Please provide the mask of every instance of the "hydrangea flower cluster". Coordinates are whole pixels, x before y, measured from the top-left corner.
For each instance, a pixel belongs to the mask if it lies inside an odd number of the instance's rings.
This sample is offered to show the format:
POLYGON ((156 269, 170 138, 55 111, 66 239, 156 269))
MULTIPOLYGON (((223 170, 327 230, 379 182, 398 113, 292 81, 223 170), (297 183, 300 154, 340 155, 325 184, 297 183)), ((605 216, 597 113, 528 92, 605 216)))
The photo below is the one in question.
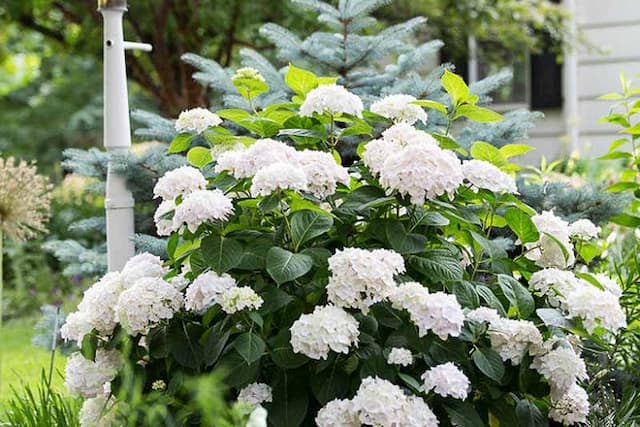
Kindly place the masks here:
POLYGON ((290 327, 291 337, 290 342, 294 352, 303 354, 312 359, 326 359, 330 351, 347 354, 351 345, 357 345, 359 333, 357 320, 344 310, 333 305, 317 306, 311 314, 304 314, 290 327))
POLYGON ((580 240, 586 241, 596 239, 599 235, 601 231, 601 228, 597 226, 587 219, 580 219, 570 224, 568 229, 570 237, 575 239, 580 240))
POLYGON ((238 401, 247 403, 254 407, 261 404, 266 402, 268 403, 273 401, 272 389, 269 385, 262 383, 251 383, 242 389, 239 393, 237 399, 238 401))
POLYGON ((569 224, 549 211, 545 211, 541 214, 535 215, 531 218, 540 233, 540 239, 536 242, 524 244, 527 250, 526 257, 532 260, 540 267, 554 267, 563 269, 571 266, 575 263, 574 247, 570 240, 569 224))
POLYGON ((425 133, 423 138, 416 130, 410 130, 408 126, 395 125, 386 132, 381 139, 369 142, 365 148, 363 160, 373 173, 379 176, 380 184, 389 191, 397 191, 403 195, 409 196, 413 204, 422 205, 428 200, 446 194, 451 198, 464 179, 462 164, 453 151, 441 149, 434 141, 432 137, 425 133))
POLYGON ((429 293, 428 289, 418 282, 406 282, 399 285, 390 297, 394 308, 408 311, 412 322, 419 328, 419 336, 425 336, 429 331, 433 331, 439 337, 445 341, 450 335, 455 337, 460 335, 465 318, 463 311, 455 296, 443 292, 429 293))
POLYGON ((395 122, 403 122, 411 125, 418 121, 426 125, 427 119, 427 113, 419 106, 412 103, 417 99, 411 95, 401 94, 390 95, 373 103, 370 108, 371 112, 378 114, 395 122))
POLYGON ((91 398, 105 394, 105 390, 110 390, 108 385, 115 377, 121 364, 120 357, 120 353, 116 350, 108 350, 98 349, 95 356, 95 361, 86 359, 82 354, 78 352, 73 354, 69 359, 65 368, 65 386, 70 393, 87 398, 91 398))
POLYGON ((178 230, 184 225, 193 233, 197 230, 199 226, 208 222, 226 220, 234 211, 232 201, 221 191, 217 189, 206 191, 207 183, 206 179, 199 170, 189 166, 184 166, 168 172, 160 178, 154 189, 155 196, 163 199, 154 215, 154 219, 158 235, 167 236, 178 230), (176 203, 177 197, 182 197, 182 202, 176 203))
POLYGON ((404 366, 408 366, 413 364, 413 356, 410 350, 405 348, 395 347, 391 349, 387 358, 387 362, 390 364, 394 364, 404 366))
POLYGON ((175 128, 177 132, 191 132, 200 134, 210 127, 217 126, 222 123, 222 119, 216 114, 204 108, 195 108, 181 112, 175 124, 175 128))
POLYGON ((217 161, 216 168, 217 172, 227 171, 236 178, 244 178, 253 177, 251 191, 254 196, 262 195, 266 196, 278 190, 291 190, 310 193, 320 199, 324 199, 335 192, 339 183, 348 185, 350 180, 348 170, 337 163, 330 153, 311 150, 296 151, 293 147, 271 139, 260 139, 245 150, 229 151, 220 155, 217 161))
POLYGON ((462 162, 462 169, 465 180, 469 182, 475 190, 480 189, 485 189, 497 193, 517 193, 517 187, 514 178, 494 165, 488 162, 481 160, 473 159, 462 162))
POLYGON ((368 377, 363 379, 353 399, 349 400, 337 399, 329 402, 319 411, 315 421, 319 427, 355 427, 363 425, 368 425, 384 427, 393 427, 397 426, 408 427, 436 427, 440 424, 432 411, 422 398, 415 396, 407 396, 400 387, 384 379, 373 377, 368 377))
POLYGON ((425 391, 433 390, 437 394, 444 397, 450 396, 455 399, 465 400, 470 390, 470 382, 467 376, 457 367, 452 362, 447 363, 435 366, 425 372, 422 376, 425 391))
POLYGON ((338 251, 328 259, 329 269, 332 273, 327 286, 327 293, 329 301, 339 307, 358 309, 366 314, 370 306, 386 299, 394 290, 396 286, 394 276, 405 271, 404 261, 401 255, 393 251, 382 249, 368 250, 357 248, 346 248, 338 251))
POLYGON ((185 309, 201 313, 218 303, 226 313, 231 314, 246 309, 257 310, 262 304, 264 300, 249 287, 238 287, 235 279, 226 273, 219 275, 213 271, 209 271, 198 276, 188 287, 185 294, 185 309))
POLYGON ((300 116, 311 116, 315 113, 320 114, 328 114, 333 115, 348 114, 362 118, 362 112, 364 108, 362 101, 358 96, 350 92, 341 85, 331 84, 327 84, 319 86, 307 93, 306 97, 300 108, 300 116))

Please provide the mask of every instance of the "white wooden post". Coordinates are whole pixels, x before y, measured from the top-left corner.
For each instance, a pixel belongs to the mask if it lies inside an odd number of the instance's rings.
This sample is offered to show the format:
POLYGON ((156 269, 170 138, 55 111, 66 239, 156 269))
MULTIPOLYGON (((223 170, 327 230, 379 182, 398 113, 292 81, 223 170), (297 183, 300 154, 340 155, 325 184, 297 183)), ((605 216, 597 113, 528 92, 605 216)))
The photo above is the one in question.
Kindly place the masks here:
POLYGON ((562 79, 564 104, 563 110, 565 125, 569 141, 570 149, 572 152, 580 149, 579 113, 578 92, 578 58, 576 38, 577 30, 576 4, 575 0, 563 0, 563 5, 567 10, 570 15, 570 41, 571 45, 566 46, 564 54, 563 69, 563 81, 562 79))
MULTIPOLYGON (((98 0, 98 9, 104 20, 103 46, 104 118, 104 145, 107 151, 115 154, 119 153, 126 155, 131 145, 130 124, 125 59, 125 49, 151 50, 151 46, 146 44, 125 42, 123 38, 123 15, 127 8, 127 0, 98 0)), ((107 176, 105 201, 108 271, 119 271, 135 252, 133 239, 134 233, 134 200, 126 185, 126 178, 114 170, 112 162, 109 162, 107 176)))

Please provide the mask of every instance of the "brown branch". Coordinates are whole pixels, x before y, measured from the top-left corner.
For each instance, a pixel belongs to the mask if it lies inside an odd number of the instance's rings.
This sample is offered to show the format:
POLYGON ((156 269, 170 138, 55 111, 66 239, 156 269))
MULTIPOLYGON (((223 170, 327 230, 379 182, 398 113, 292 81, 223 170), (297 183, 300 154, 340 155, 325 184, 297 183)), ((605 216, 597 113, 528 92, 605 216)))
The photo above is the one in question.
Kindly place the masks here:
POLYGON ((33 16, 29 15, 20 15, 17 20, 20 24, 28 28, 40 33, 49 38, 59 42, 66 45, 66 39, 64 33, 55 30, 40 24, 36 22, 33 16))

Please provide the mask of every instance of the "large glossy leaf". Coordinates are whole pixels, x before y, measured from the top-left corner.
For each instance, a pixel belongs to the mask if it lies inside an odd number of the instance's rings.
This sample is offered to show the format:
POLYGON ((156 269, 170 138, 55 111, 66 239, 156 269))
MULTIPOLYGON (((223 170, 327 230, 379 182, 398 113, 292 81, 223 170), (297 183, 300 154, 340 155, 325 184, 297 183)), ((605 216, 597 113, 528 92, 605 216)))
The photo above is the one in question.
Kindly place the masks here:
POLYGON ((273 402, 265 405, 268 411, 270 423, 275 427, 296 427, 300 426, 305 418, 307 412, 309 400, 309 393, 306 386, 307 380, 307 372, 303 370, 293 371, 283 370, 273 387, 273 402))
POLYGON ((519 427, 548 427, 549 423, 547 418, 542 413, 538 407, 534 403, 527 399, 521 399, 516 406, 516 414, 519 421, 519 427))
POLYGON ((533 298, 529 291, 522 284, 512 277, 502 274, 498 274, 498 283, 504 295, 510 303, 511 305, 515 307, 522 318, 527 318, 535 311, 535 303, 533 298))
POLYGON ((445 405, 445 410, 451 422, 458 427, 485 427, 484 423, 476 411, 471 403, 465 402, 452 402, 445 405))
POLYGON ((167 343, 169 351, 177 363, 185 367, 193 369, 198 369, 201 365, 203 361, 203 351, 202 347, 198 342, 195 337, 200 335, 201 331, 199 326, 184 322, 174 324, 170 327, 167 333, 167 343))
POLYGON ((497 353, 489 348, 480 348, 473 352, 472 357, 473 361, 480 371, 488 377, 499 383, 500 383, 505 372, 505 367, 501 358, 497 353))
POLYGON ((398 221, 387 221, 385 227, 386 237, 394 250, 401 254, 413 254, 422 252, 425 250, 427 242, 427 238, 423 235, 415 233, 408 233, 402 223, 398 221))
POLYGON ((230 270, 239 264, 243 255, 243 249, 241 243, 226 237, 214 235, 203 239, 201 245, 201 251, 205 262, 216 272, 220 274, 230 270))
POLYGON ((296 254, 279 247, 273 247, 268 251, 266 259, 266 269, 269 274, 278 285, 298 278, 310 271, 313 265, 313 260, 310 256, 303 254, 296 254))
POLYGON ((463 275, 463 271, 457 258, 453 257, 449 251, 442 249, 429 249, 419 256, 409 256, 408 261, 410 266, 417 270, 421 273, 428 277, 430 281, 441 283, 462 280, 463 275))
POLYGON ((315 211, 303 210, 293 214, 290 221, 291 231, 291 237, 296 249, 296 250, 305 243, 329 231, 333 223, 333 219, 329 216, 323 215, 315 211))
POLYGON ((534 242, 539 239, 539 233, 535 225, 528 214, 516 208, 510 208, 505 212, 504 216, 509 227, 518 237, 522 243, 534 242))
POLYGON ((249 364, 251 364, 261 358, 266 349, 266 345, 263 339, 259 336, 251 332, 246 332, 237 337, 233 343, 233 346, 240 356, 249 364))
POLYGON ((349 377, 342 372, 335 363, 330 368, 318 374, 314 375, 310 378, 310 384, 313 394, 321 404, 325 404, 330 401, 337 398, 343 398, 349 390, 349 377))

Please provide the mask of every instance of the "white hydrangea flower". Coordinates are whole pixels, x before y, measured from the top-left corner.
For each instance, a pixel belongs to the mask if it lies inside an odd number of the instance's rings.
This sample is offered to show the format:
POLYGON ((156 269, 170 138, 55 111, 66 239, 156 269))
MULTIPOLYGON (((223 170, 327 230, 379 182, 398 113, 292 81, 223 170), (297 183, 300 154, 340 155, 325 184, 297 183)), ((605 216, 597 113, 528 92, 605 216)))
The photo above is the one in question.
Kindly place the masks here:
POLYGON ((312 150, 305 150, 297 153, 297 161, 306 177, 308 187, 306 190, 318 198, 323 199, 335 193, 338 182, 348 186, 350 182, 350 177, 347 168, 337 164, 336 161, 330 153, 312 150))
POLYGON ((567 425, 581 424, 586 422, 590 407, 588 396, 585 390, 576 384, 573 384, 566 393, 561 393, 557 395, 552 394, 551 399, 552 407, 549 412, 549 417, 555 421, 567 425))
POLYGON ((236 70, 236 71, 232 79, 245 79, 256 80, 262 82, 266 82, 260 71, 252 67, 243 67, 236 70))
POLYGON ((239 402, 243 402, 247 403, 252 406, 260 405, 265 402, 273 402, 272 392, 272 388, 268 385, 264 383, 251 383, 242 389, 239 393, 237 399, 239 402))
POLYGON ((112 427, 116 425, 117 418, 117 413, 115 409, 116 405, 116 399, 112 396, 101 395, 96 397, 85 399, 79 412, 79 419, 80 427, 112 427))
POLYGON ((383 139, 403 147, 408 145, 417 144, 428 144, 438 146, 437 140, 430 134, 424 131, 420 130, 409 124, 405 123, 396 123, 381 133, 383 139))
POLYGON ((539 267, 554 267, 564 269, 570 266, 575 262, 575 258, 573 245, 570 240, 568 223, 560 218, 555 216, 552 211, 545 211, 541 214, 536 215, 531 218, 540 233, 540 239, 536 242, 525 243, 525 247, 528 251, 525 256, 529 259, 534 261, 539 267), (566 261, 561 247, 545 233, 556 238, 562 245, 568 254, 566 261))
POLYGON ((294 161, 297 155, 297 151, 294 148, 283 143, 272 139, 267 138, 255 141, 250 147, 245 150, 228 151, 223 153, 218 157, 215 172, 229 171, 235 178, 247 178, 255 175, 259 170, 275 163, 289 163, 294 161))
POLYGON ((186 272, 184 268, 183 269, 182 273, 168 279, 167 280, 173 287, 179 291, 181 291, 187 288, 190 284, 190 280, 185 276, 186 272))
POLYGON ((301 192, 308 190, 308 184, 307 177, 303 170, 290 163, 281 162, 270 165, 258 170, 253 178, 251 188, 251 194, 254 196, 262 195, 267 196, 278 190, 292 190, 301 192))
POLYGON ((268 413, 266 409, 259 405, 249 414, 249 419, 245 427, 267 427, 267 421, 268 413))
POLYGON ((370 108, 370 111, 396 122, 402 122, 413 125, 416 121, 420 121, 424 124, 427 120, 427 114, 423 108, 418 105, 411 103, 417 99, 411 95, 401 94, 387 96, 373 103, 370 108))
POLYGON ((391 349, 387 358, 387 362, 390 364, 395 364, 404 366, 408 366, 413 364, 413 357, 411 351, 408 349, 400 347, 395 347, 391 349))
POLYGON ((177 132, 192 132, 200 134, 210 127, 216 126, 222 123, 222 119, 216 114, 207 109, 198 107, 181 112, 175 124, 175 128, 177 132))
POLYGON ((92 331, 93 327, 94 317, 90 312, 81 311, 77 311, 71 313, 67 316, 63 325, 60 330, 61 336, 64 340, 71 341, 69 340, 75 341, 80 344, 85 336, 92 331))
POLYGON ((408 396, 404 405, 404 411, 405 419, 401 427, 438 427, 439 423, 435 415, 425 401, 421 398, 417 396, 408 396))
POLYGON ((479 188, 488 190, 497 193, 517 193, 517 186, 513 177, 492 164, 482 160, 473 159, 462 162, 462 170, 465 178, 476 190, 479 188))
POLYGON ((382 186, 391 191, 397 191, 401 194, 410 196, 412 204, 421 205, 427 200, 446 194, 451 198, 463 180, 461 162, 451 150, 444 150, 433 144, 410 144, 390 155, 379 170, 379 181, 382 186))
POLYGON ((433 367, 425 372, 421 377, 424 382, 425 391, 434 390, 435 393, 445 397, 450 396, 456 399, 465 400, 470 390, 470 382, 467 376, 457 367, 452 362, 447 362, 433 367))
POLYGON ((525 320, 515 320, 502 318, 491 323, 488 332, 492 347, 501 357, 503 361, 510 360, 513 365, 519 365, 526 352, 534 356, 540 353, 542 349, 543 341, 542 335, 533 322, 525 320))
POLYGON ((385 300, 396 287, 394 276, 405 271, 404 261, 401 255, 391 250, 381 249, 368 250, 357 248, 346 248, 339 250, 328 259, 330 276, 327 288, 328 300, 337 306, 342 307, 356 308, 366 314, 370 306, 378 302, 385 300))
POLYGON ((406 282, 399 285, 390 297, 394 308, 407 310, 413 323, 418 327, 420 337, 424 336, 431 330, 443 340, 450 336, 460 336, 465 317, 463 310, 454 295, 447 294, 443 292, 429 293, 428 289, 418 282, 406 282))
POLYGON ((141 253, 129 259, 121 271, 121 277, 124 288, 127 288, 131 286, 138 280, 145 277, 159 278, 165 275, 169 270, 163 266, 163 262, 159 257, 149 253, 141 253))
POLYGON ((568 228, 570 237, 585 241, 596 239, 598 238, 601 231, 601 228, 597 226, 587 219, 580 219, 570 224, 568 228))
POLYGON ((228 314, 233 314, 244 309, 255 310, 259 309, 263 305, 263 300, 251 287, 232 287, 222 293, 219 297, 218 301, 224 311, 228 314))
POLYGON ((173 219, 174 227, 176 229, 185 224, 192 233, 196 231, 200 225, 212 221, 219 220, 224 221, 232 214, 234 210, 232 202, 222 191, 216 189, 212 190, 199 190, 189 194, 185 197, 181 204, 176 207, 173 219))
POLYGON ((617 298, 619 298, 622 296, 623 292, 618 282, 605 274, 601 273, 592 274, 596 279, 602 286, 605 290, 612 294, 617 298))
POLYGON ((546 268, 533 273, 529 281, 529 285, 542 296, 546 296, 550 304, 555 307, 560 306, 565 300, 568 294, 580 286, 580 281, 572 272, 553 268, 546 268))
POLYGON ((159 179, 154 188, 154 198, 160 197, 164 200, 174 200, 179 196, 188 194, 198 190, 205 190, 207 185, 207 180, 198 169, 190 166, 183 166, 167 172, 159 179))
POLYGON ((352 402, 349 400, 334 399, 326 404, 323 408, 320 409, 315 419, 315 421, 318 427, 360 427, 361 425, 356 412, 354 411, 352 402))
POLYGON ((121 274, 117 272, 109 272, 96 283, 85 291, 82 301, 78 305, 78 311, 70 314, 61 329, 61 335, 63 339, 72 340, 81 343, 84 336, 94 329, 102 336, 107 336, 111 335, 117 323, 115 317, 114 308, 123 289, 123 284, 121 274))
POLYGON ((183 302, 182 293, 169 283, 161 279, 147 277, 138 280, 129 288, 122 292, 115 308, 115 314, 121 324, 130 335, 146 334, 161 321, 171 319, 177 311, 181 309, 183 302))
POLYGON ((350 345, 357 345, 359 333, 357 320, 341 308, 331 305, 317 306, 312 314, 304 314, 294 322, 290 329, 291 333, 291 344, 294 352, 303 354, 312 359, 326 359, 330 351, 348 354, 350 345))
POLYGON ((370 170, 375 175, 379 174, 383 168, 384 164, 389 157, 402 148, 397 143, 384 139, 377 139, 366 143, 365 150, 362 155, 362 158, 365 164, 370 170))
POLYGON ((581 318, 584 326, 591 334, 599 325, 615 334, 618 329, 626 327, 626 316, 620 305, 617 297, 610 292, 601 290, 586 282, 584 284, 568 294, 565 303, 566 310, 571 318, 581 318))
POLYGON ((304 117, 313 115, 313 113, 323 114, 327 113, 333 115, 344 114, 342 113, 353 115, 358 117, 362 117, 363 105, 362 100, 356 95, 350 92, 341 85, 331 84, 319 86, 307 93, 306 97, 300 108, 300 115, 304 117))
POLYGON ((159 206, 154 214, 154 221, 156 226, 157 234, 160 236, 169 236, 172 232, 176 231, 172 218, 165 218, 165 214, 166 215, 175 210, 176 206, 175 202, 172 200, 163 200, 159 206))
POLYGON ((469 311, 466 315, 466 319, 474 321, 480 323, 485 322, 489 324, 496 321, 500 319, 500 316, 496 310, 492 308, 486 307, 480 307, 469 311))
POLYGON ((535 358, 531 366, 547 379, 552 387, 556 392, 563 393, 567 391, 577 380, 584 380, 588 378, 585 363, 575 351, 570 347, 559 346, 544 354, 535 358))
POLYGON ((86 359, 80 352, 74 353, 68 360, 65 369, 65 386, 69 393, 81 396, 87 398, 95 397, 102 394, 106 383, 110 383, 116 376, 119 368, 121 364, 119 351, 115 350, 108 351, 103 349, 97 349, 94 361, 86 359))
POLYGON ((196 312, 203 312, 215 304, 222 293, 237 286, 235 279, 226 273, 219 275, 215 271, 210 271, 199 275, 187 289, 185 293, 185 309, 196 312))
POLYGON ((363 379, 359 388, 352 401, 353 409, 358 415, 360 423, 373 426, 390 427, 398 426, 402 425, 405 419, 405 411, 406 397, 401 388, 384 379, 378 378, 368 377, 363 379))

